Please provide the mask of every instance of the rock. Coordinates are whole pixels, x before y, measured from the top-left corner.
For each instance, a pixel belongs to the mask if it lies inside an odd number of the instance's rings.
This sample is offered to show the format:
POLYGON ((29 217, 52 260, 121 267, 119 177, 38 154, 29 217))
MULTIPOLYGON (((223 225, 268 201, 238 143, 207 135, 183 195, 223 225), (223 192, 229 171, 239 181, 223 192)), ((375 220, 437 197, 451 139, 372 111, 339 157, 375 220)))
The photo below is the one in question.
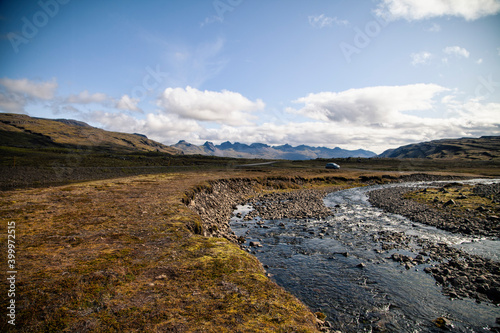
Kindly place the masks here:
POLYGON ((324 313, 320 312, 315 312, 315 314, 316 318, 323 322, 325 321, 326 317, 326 315, 324 313))
POLYGON ((440 317, 435 320, 434 321, 437 327, 442 329, 449 330, 453 328, 454 327, 452 323, 449 319, 442 317, 440 317))
POLYGON ((359 264, 355 267, 361 268, 365 268, 366 266, 366 264, 362 263, 359 264))
POLYGON ((255 241, 251 241, 249 244, 250 247, 262 247, 262 244, 259 242, 255 241))
POLYGON ((500 303, 500 289, 496 288, 491 288, 486 292, 486 296, 495 303, 500 303))
POLYGON ((402 256, 400 254, 396 253, 395 253, 391 255, 391 259, 397 262, 401 262, 402 260, 402 256))
POLYGON ((449 200, 442 205, 444 206, 452 206, 456 205, 456 202, 452 199, 449 200))
POLYGON ((447 279, 446 276, 440 275, 435 275, 434 277, 437 282, 444 285, 447 279))

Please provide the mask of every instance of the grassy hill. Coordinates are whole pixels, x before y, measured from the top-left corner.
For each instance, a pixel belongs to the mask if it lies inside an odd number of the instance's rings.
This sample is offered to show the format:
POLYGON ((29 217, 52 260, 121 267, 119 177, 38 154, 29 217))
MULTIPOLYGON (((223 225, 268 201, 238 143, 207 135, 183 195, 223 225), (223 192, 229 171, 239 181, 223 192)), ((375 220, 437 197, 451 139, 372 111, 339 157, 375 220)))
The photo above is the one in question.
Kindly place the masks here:
POLYGON ((178 150, 149 139, 146 136, 138 134, 130 134, 107 131, 93 127, 85 123, 73 120, 53 120, 29 117, 27 115, 0 113, 0 146, 23 148, 71 148, 108 150, 131 151, 159 152, 171 154, 179 154, 178 150))
POLYGON ((449 139, 437 140, 403 146, 396 149, 391 149, 386 151, 379 155, 379 157, 390 158, 419 158, 442 159, 450 159, 489 160, 500 160, 500 136, 484 136, 479 138, 471 138, 449 139))

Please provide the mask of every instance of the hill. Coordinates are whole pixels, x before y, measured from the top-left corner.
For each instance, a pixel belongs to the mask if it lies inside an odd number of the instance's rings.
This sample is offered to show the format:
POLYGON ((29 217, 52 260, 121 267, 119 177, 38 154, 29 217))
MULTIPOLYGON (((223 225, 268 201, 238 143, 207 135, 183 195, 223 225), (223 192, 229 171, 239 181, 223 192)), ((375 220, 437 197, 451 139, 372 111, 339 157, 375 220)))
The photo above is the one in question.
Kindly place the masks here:
POLYGON ((249 145, 236 142, 234 144, 228 141, 216 146, 211 142, 206 141, 203 145, 199 146, 181 140, 177 144, 170 146, 190 155, 195 154, 213 156, 239 158, 281 159, 296 160, 306 160, 320 158, 334 158, 365 157, 367 158, 376 156, 376 154, 370 151, 360 149, 356 150, 347 150, 336 147, 332 149, 324 147, 313 147, 305 145, 301 145, 296 147, 287 144, 279 146, 271 146, 261 143, 253 143, 249 145))
POLYGON ((485 136, 478 138, 445 139, 407 145, 394 149, 388 150, 377 156, 385 158, 420 158, 443 159, 463 159, 486 160, 495 160, 500 159, 500 136, 485 136))
POLYGON ((74 120, 60 119, 53 120, 41 118, 36 118, 25 115, 16 114, 0 113, 0 146, 23 148, 67 148, 71 147, 99 149, 123 151, 143 151, 160 152, 172 154, 179 154, 178 150, 149 139, 145 136, 140 134, 130 134, 107 131, 93 127, 83 122, 74 120))

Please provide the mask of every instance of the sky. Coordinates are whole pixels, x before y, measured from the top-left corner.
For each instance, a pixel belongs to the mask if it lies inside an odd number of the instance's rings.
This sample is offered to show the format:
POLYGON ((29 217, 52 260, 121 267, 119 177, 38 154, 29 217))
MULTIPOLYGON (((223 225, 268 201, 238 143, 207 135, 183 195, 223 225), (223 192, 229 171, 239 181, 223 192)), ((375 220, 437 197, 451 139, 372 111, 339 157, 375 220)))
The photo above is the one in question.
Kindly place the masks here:
POLYGON ((0 112, 27 114, 34 117, 76 119, 106 130, 144 134, 157 141, 171 145, 183 139, 194 144, 230 142, 323 146, 331 148, 366 149, 378 153, 407 144, 445 138, 474 137, 500 134, 500 0, 172 0, 166 1, 98 0, 0 1, 0 112))

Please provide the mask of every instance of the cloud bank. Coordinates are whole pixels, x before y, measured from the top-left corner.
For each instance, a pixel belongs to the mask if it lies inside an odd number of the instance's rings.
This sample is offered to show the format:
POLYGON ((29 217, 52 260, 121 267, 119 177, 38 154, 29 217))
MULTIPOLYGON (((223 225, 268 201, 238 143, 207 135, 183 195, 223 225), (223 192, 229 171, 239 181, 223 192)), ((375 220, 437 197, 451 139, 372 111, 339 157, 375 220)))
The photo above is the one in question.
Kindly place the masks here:
POLYGON ((468 21, 472 21, 485 16, 494 15, 500 12, 500 0, 476 0, 472 1, 468 0, 382 0, 376 10, 377 15, 381 16, 389 20, 395 20, 404 19, 408 21, 424 20, 436 17, 451 16, 463 18, 468 21))
POLYGON ((382 86, 370 87, 359 89, 352 89, 341 92, 324 92, 315 94, 311 94, 306 97, 296 99, 295 103, 305 104, 304 108, 294 111, 307 117, 323 121, 364 124, 383 123, 392 121, 396 117, 402 117, 402 112, 406 111, 425 110, 430 110, 433 106, 433 99, 437 94, 449 90, 436 84, 413 84, 415 85, 397 86, 382 86))

